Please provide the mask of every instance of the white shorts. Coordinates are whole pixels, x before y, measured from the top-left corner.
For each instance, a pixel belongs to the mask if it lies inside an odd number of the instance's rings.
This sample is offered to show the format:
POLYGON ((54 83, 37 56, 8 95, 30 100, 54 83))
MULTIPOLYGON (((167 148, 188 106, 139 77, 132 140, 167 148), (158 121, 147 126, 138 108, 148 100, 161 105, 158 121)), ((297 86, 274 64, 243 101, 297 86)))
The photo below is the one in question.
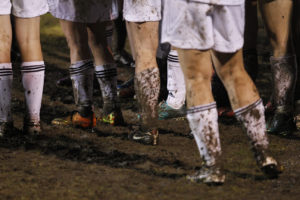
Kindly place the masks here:
POLYGON ((126 21, 135 22, 157 21, 161 21, 161 14, 162 0, 124 0, 123 13, 124 18, 126 21))
POLYGON ((194 49, 203 50, 212 49, 219 52, 232 53, 242 48, 244 41, 244 32, 245 18, 244 20, 245 11, 244 4, 230 6, 216 5, 194 2, 187 3, 186 1, 178 0, 165 0, 164 9, 164 13, 162 25, 162 43, 168 42, 173 46, 183 49, 194 49))
POLYGON ((89 23, 93 23, 105 21, 110 21, 118 17, 118 5, 117 0, 47 0, 50 8, 50 12, 54 17, 65 20, 74 22, 89 23))
POLYGON ((30 18, 39 16, 44 14, 48 12, 49 8, 48 7, 47 0, 0 0, 0 15, 8 15, 12 13, 14 16, 22 18, 30 18))

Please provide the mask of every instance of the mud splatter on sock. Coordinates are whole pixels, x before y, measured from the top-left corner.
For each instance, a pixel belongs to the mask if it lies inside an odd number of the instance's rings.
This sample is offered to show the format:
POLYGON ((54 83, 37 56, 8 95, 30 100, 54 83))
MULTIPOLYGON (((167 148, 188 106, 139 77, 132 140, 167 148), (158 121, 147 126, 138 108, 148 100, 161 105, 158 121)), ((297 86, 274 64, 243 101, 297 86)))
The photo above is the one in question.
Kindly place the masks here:
POLYGON ((70 73, 70 78, 71 76, 73 90, 75 103, 79 112, 83 117, 87 116, 92 112, 93 90, 93 82, 94 72, 93 61, 91 60, 83 60, 75 63, 71 65, 69 69, 70 73))
POLYGON ((95 67, 95 71, 96 77, 100 86, 104 105, 103 106, 103 112, 104 114, 108 114, 115 110, 116 105, 117 101, 117 72, 116 65, 114 64, 107 64, 105 65, 97 66, 95 67))
POLYGON ((270 58, 272 75, 273 81, 273 101, 275 106, 289 106, 292 108, 294 97, 294 93, 297 75, 297 69, 296 56, 292 55, 293 56, 287 56, 278 58, 272 57, 270 58))
POLYGON ((200 153, 200 155, 207 166, 212 166, 217 164, 218 158, 221 154, 221 148, 219 136, 218 119, 218 115, 216 106, 215 102, 209 104, 192 107, 187 110, 187 118, 198 148, 200 153))
POLYGON ((250 139, 252 146, 252 150, 254 151, 257 161, 259 162, 264 158, 260 157, 263 156, 268 147, 268 139, 266 133, 266 127, 264 111, 264 107, 261 99, 260 99, 252 104, 251 104, 235 110, 234 112, 236 116, 237 119, 242 123, 243 127, 247 134, 250 139))
POLYGON ((10 63, 0 63, 0 122, 7 122, 12 121, 11 106, 11 97, 12 83, 13 79, 12 64, 10 63))

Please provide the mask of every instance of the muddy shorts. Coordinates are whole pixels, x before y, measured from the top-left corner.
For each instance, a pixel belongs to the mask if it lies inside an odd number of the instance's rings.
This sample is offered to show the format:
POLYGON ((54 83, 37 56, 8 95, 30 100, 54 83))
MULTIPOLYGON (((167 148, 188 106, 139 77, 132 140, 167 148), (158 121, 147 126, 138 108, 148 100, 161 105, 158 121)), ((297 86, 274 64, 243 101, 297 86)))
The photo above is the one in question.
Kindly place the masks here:
POLYGON ((44 14, 48 12, 49 8, 48 7, 47 0, 0 0, 0 15, 8 15, 12 13, 15 16, 22 18, 30 18, 39 16, 44 14))
POLYGON ((49 5, 50 9, 50 13, 55 17, 61 19, 74 22, 89 23, 94 23, 104 21, 110 21, 118 17, 118 0, 48 0, 49 5))
POLYGON ((228 6, 220 5, 216 5, 194 2, 187 3, 186 1, 178 0, 164 0, 164 12, 162 26, 162 42, 168 42, 173 46, 183 49, 196 49, 200 50, 213 49, 218 52, 231 53, 236 51, 242 48, 244 40, 244 29, 245 21, 244 17, 245 13, 244 2, 240 5, 232 5, 228 6))
POLYGON ((126 21, 135 22, 155 21, 160 21, 161 19, 161 12, 162 0, 124 0, 123 13, 124 18, 126 21))

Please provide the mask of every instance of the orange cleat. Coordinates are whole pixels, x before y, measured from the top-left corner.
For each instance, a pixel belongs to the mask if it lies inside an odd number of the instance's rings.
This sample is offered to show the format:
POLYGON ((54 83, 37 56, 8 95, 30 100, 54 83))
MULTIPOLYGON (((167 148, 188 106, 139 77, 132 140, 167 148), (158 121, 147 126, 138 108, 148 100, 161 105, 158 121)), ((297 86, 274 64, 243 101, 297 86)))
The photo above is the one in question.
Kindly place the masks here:
POLYGON ((70 115, 66 117, 62 118, 57 118, 53 119, 51 123, 52 125, 67 126, 72 126, 85 129, 92 128, 94 128, 96 125, 96 118, 94 113, 87 117, 84 117, 79 114, 79 112, 75 111, 70 115))

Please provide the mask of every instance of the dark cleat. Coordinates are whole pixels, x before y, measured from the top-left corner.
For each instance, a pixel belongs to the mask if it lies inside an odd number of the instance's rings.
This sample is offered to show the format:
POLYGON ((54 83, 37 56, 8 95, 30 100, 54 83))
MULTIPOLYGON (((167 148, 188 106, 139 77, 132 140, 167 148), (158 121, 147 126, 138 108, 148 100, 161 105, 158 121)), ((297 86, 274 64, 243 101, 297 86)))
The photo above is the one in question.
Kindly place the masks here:
POLYGON ((158 143, 159 134, 157 129, 150 130, 146 131, 143 131, 138 129, 138 130, 133 131, 129 136, 129 139, 134 141, 137 142, 147 145, 157 145, 158 143))

